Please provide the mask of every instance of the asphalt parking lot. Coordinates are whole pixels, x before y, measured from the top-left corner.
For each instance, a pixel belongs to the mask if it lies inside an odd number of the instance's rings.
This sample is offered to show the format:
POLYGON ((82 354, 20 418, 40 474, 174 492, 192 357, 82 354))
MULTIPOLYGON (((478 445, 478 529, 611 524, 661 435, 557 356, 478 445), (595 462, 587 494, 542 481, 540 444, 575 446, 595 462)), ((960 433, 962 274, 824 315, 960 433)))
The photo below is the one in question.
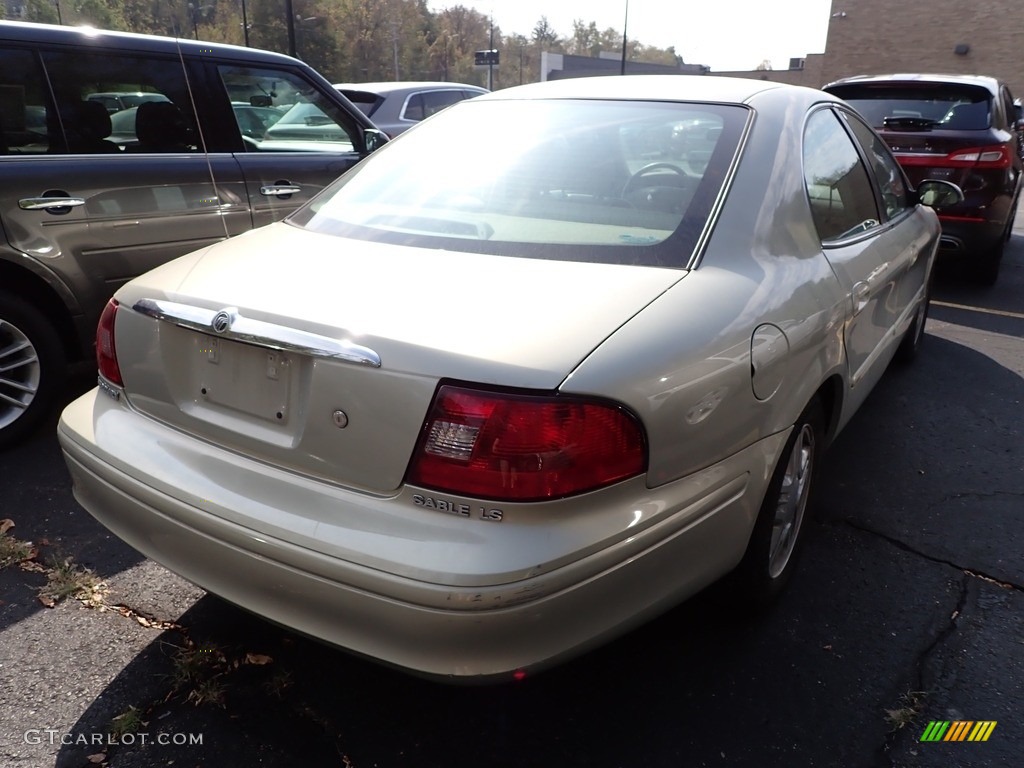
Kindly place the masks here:
MULTIPOLYGON (((892 368, 827 456, 819 504, 798 574, 776 609, 760 618, 736 615, 715 588, 631 634, 574 662, 514 685, 467 688, 424 682, 324 647, 249 616, 173 576, 111 537, 74 503, 51 425, 27 446, 0 454, 0 518, 14 521, 6 535, 31 544, 35 555, 0 570, 0 764, 21 767, 136 766, 550 767, 653 768, 660 766, 1005 766, 1017 764, 1024 745, 1024 560, 1020 557, 1024 504, 1024 445, 1020 416, 1024 393, 1024 220, 1019 220, 998 285, 990 289, 973 288, 952 272, 940 275, 921 356, 911 368, 892 368), (931 722, 996 722, 985 742, 928 742, 920 739, 931 722), (54 575, 75 578, 84 567, 96 575, 76 596, 54 597, 54 575)), ((68 383, 68 399, 91 385, 85 378, 68 383)))

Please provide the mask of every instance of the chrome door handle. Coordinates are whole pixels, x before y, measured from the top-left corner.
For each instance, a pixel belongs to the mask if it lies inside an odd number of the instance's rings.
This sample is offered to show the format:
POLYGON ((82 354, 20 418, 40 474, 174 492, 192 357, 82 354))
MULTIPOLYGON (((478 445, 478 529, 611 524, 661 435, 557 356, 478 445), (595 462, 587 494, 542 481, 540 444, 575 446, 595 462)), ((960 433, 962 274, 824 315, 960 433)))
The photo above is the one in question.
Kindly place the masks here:
POLYGON ((272 185, 260 186, 260 193, 265 196, 275 196, 279 197, 288 196, 301 192, 301 186, 293 184, 276 184, 272 185))
POLYGON ((871 290, 870 283, 863 281, 854 284, 851 294, 854 315, 860 313, 867 305, 871 290))
POLYGON ((20 209, 25 210, 47 210, 59 208, 66 208, 82 206, 85 202, 84 198, 68 197, 38 197, 20 199, 18 203, 20 209))

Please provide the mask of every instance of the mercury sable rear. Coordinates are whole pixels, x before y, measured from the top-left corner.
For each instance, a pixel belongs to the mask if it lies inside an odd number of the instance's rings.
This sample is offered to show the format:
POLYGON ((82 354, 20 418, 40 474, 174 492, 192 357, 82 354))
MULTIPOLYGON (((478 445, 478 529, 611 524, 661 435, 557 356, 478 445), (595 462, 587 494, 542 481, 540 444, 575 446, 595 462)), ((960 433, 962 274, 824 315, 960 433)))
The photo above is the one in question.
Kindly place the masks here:
MULTIPOLYGON (((539 669, 602 643, 729 574, 741 599, 762 604, 776 595, 793 571, 821 453, 897 354, 911 358, 921 341, 939 225, 875 134, 841 102, 818 91, 760 82, 704 77, 626 77, 548 83, 507 90, 458 104, 367 160, 287 220, 183 257, 126 284, 105 310, 96 336, 100 386, 66 407, 58 431, 79 502, 97 519, 140 552, 219 596, 300 632, 415 673, 448 679, 499 680, 539 669)), ((957 188, 935 184, 928 195, 956 201, 957 188)))

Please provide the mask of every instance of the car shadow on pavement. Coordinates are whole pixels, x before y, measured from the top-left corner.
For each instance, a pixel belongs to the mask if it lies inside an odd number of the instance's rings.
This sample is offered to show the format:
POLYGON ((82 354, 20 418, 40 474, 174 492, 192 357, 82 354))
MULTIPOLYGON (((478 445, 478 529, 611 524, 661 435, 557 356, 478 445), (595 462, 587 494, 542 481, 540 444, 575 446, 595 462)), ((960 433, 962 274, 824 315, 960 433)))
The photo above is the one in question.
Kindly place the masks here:
MULTIPOLYGON (((774 611, 756 618, 739 612, 720 584, 655 620, 582 657, 518 683, 469 687, 426 681, 363 660, 281 629, 208 595, 197 602, 130 662, 78 719, 73 734, 109 733, 113 719, 132 708, 140 715, 139 730, 102 750, 118 768, 159 764, 288 766, 306 765, 522 768, 526 766, 666 766, 716 764, 735 766, 866 765, 882 762, 896 735, 889 713, 923 683, 922 662, 957 611, 965 611, 964 568, 1024 584, 1016 539, 1024 519, 1005 502, 1022 496, 1018 407, 1024 396, 1024 380, 982 353, 930 333, 914 365, 892 367, 826 456, 801 567, 774 611)), ((57 766, 76 768, 97 752, 96 745, 70 744, 60 749, 57 766)))

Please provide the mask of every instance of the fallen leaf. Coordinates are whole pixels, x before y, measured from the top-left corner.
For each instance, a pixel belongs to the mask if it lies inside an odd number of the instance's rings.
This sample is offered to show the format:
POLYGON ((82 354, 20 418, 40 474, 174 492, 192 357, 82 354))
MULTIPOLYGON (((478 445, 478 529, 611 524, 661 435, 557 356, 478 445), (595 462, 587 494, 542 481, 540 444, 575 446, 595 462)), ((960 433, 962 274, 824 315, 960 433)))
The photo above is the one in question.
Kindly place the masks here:
POLYGON ((39 601, 44 607, 51 608, 55 607, 56 601, 51 598, 46 596, 40 595, 38 598, 39 601))
POLYGON ((4 534, 11 528, 15 527, 13 520, 7 518, 0 520, 0 534, 4 534))
POLYGON ((268 664, 273 661, 272 657, 263 654, 247 653, 246 656, 246 663, 259 666, 268 664))
POLYGON ((87 758, 91 763, 95 764, 99 764, 105 762, 107 755, 104 753, 96 753, 91 755, 87 756, 87 758))

